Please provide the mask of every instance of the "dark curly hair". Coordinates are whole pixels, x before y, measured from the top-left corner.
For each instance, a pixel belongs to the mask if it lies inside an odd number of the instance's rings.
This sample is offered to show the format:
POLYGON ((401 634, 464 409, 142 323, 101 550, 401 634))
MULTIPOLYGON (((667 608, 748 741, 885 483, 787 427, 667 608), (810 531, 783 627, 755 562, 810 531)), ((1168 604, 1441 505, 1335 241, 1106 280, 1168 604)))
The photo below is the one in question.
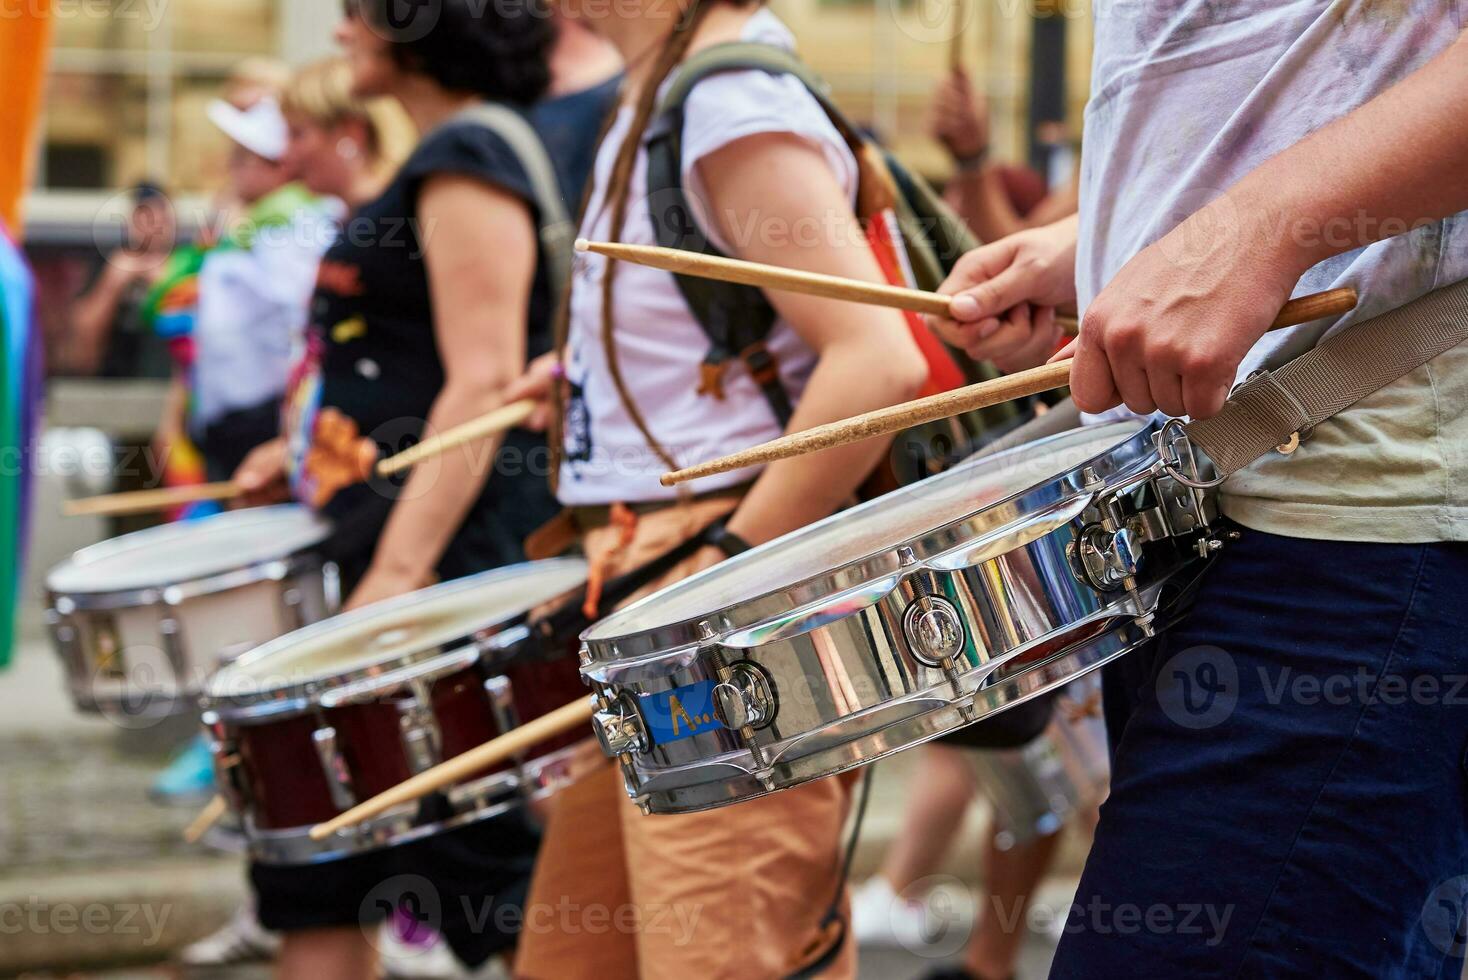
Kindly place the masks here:
POLYGON ((347 16, 360 17, 391 44, 394 60, 402 69, 427 76, 447 90, 473 93, 489 100, 528 106, 540 99, 550 84, 548 58, 558 32, 546 0, 344 0, 347 16))

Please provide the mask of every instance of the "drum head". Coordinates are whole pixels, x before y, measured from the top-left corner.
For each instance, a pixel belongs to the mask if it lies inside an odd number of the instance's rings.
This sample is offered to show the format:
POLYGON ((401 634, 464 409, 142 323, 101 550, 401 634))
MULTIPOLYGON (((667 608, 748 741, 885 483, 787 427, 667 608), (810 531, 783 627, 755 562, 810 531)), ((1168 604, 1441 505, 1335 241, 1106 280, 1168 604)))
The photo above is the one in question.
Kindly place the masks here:
POLYGON ((212 702, 254 701, 269 693, 352 683, 469 645, 477 633, 517 619, 529 611, 584 584, 587 574, 585 563, 577 558, 514 565, 445 583, 335 617, 264 644, 215 674, 205 687, 205 698, 212 702))
POLYGON ((949 471, 867 502, 757 548, 670 587, 598 622, 582 638, 592 644, 704 619, 738 605, 783 592, 789 593, 790 604, 839 591, 839 586, 811 581, 850 565, 879 556, 892 557, 877 574, 897 567, 896 550, 941 528, 1064 475, 1150 429, 1150 421, 1132 420, 1071 431, 994 455, 972 458, 949 471))
POLYGON ((103 594, 162 587, 191 582, 285 558, 319 545, 330 534, 330 524, 305 507, 289 505, 236 511, 192 521, 177 522, 137 532, 84 548, 48 573, 46 589, 60 595, 103 594))

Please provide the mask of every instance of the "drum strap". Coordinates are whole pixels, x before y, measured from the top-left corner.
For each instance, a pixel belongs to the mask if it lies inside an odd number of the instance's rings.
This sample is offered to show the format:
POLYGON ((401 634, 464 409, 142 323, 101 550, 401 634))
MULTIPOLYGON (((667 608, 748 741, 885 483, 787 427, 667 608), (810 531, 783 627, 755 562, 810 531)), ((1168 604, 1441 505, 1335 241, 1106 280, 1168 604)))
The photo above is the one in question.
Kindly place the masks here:
POLYGON ((1319 425, 1468 339, 1468 280, 1436 290, 1408 304, 1345 329, 1274 371, 1259 371, 1237 387, 1218 416, 1185 425, 1189 440, 1204 450, 1215 465, 1220 478, 1233 475, 1273 449, 1289 454, 1319 425))

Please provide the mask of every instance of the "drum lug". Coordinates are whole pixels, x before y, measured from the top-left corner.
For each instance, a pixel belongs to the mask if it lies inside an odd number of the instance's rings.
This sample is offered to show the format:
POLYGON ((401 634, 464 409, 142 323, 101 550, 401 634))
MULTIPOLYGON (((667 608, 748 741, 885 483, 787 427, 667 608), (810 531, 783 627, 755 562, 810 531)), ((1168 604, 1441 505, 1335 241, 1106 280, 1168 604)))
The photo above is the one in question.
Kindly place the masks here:
POLYGON ((321 763, 333 804, 343 811, 349 809, 358 802, 352 783, 350 772, 337 744, 337 733, 334 727, 324 726, 312 732, 312 740, 321 763))
POLYGON ((214 766, 216 786, 234 812, 243 815, 247 805, 247 784, 239 775, 242 762, 237 745, 228 738, 217 713, 208 710, 200 716, 214 766))
POLYGON ((442 735, 432 708, 431 692, 426 683, 418 680, 411 683, 412 693, 395 704, 399 713, 400 736, 410 771, 415 775, 431 768, 441 762, 442 735))
POLYGON ((281 592, 281 603, 289 631, 301 629, 308 624, 303 608, 305 600, 304 593, 298 585, 292 585, 281 592))
POLYGON ((649 744, 645 726, 639 713, 626 697, 618 695, 593 714, 593 730, 604 753, 610 758, 619 758, 629 761, 632 754, 648 752, 649 744))
POLYGON ((520 722, 515 708, 511 681, 503 675, 490 676, 484 680, 484 688, 488 697, 494 718, 502 733, 508 732, 519 726, 520 722))
POLYGON ((758 667, 748 662, 740 662, 729 666, 725 679, 713 689, 716 713, 721 723, 733 730, 748 728, 759 731, 773 722, 777 705, 768 676, 758 667))
POLYGON ((173 671, 178 686, 181 690, 187 682, 189 662, 180 622, 171 615, 166 615, 160 620, 159 628, 163 648, 173 671))
POLYGON ((964 651, 966 636, 962 616, 951 602, 941 596, 919 596, 910 603, 902 614, 902 629, 909 648, 916 659, 930 667, 942 667, 946 662, 950 663, 964 651))

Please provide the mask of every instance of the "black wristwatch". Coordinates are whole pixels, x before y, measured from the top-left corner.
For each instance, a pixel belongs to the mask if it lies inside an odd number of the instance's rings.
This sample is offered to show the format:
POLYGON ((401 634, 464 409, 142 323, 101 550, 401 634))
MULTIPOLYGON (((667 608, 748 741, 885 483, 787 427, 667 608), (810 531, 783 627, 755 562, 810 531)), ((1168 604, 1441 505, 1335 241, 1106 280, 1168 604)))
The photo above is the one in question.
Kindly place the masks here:
POLYGON ((710 526, 704 533, 703 537, 706 544, 711 545, 723 551, 726 556, 731 558, 750 550, 752 546, 738 535, 728 530, 725 521, 721 519, 710 526))

